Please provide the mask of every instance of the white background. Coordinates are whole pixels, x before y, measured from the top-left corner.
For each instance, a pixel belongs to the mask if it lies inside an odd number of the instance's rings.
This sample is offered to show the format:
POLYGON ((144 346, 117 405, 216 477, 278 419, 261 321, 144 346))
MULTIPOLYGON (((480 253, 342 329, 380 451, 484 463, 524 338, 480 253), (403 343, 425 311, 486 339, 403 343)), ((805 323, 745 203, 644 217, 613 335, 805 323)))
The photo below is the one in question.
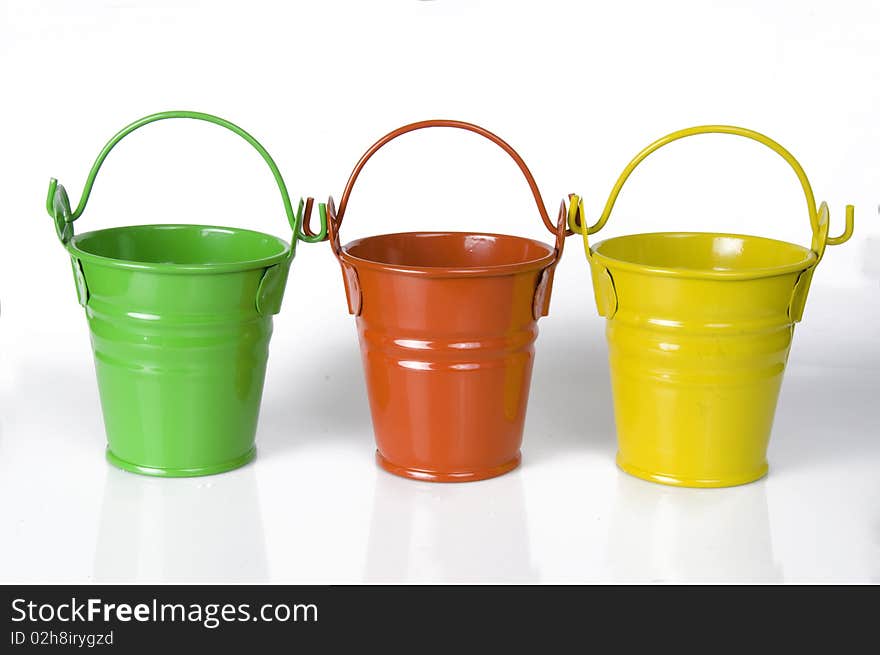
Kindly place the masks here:
MULTIPOLYGON (((538 2, 434 0, 291 2, 6 0, 0 17, 0 198, 3 208, 0 264, 0 581, 283 581, 287 582, 434 581, 880 581, 880 220, 880 4, 864 1, 795 1, 538 2), (558 272, 550 316, 541 323, 521 470, 494 480, 466 485, 434 485, 395 478, 377 470, 353 318, 346 311, 339 269, 326 244, 300 245, 272 344, 255 463, 232 473, 202 479, 160 480, 118 472, 103 461, 104 436, 85 319, 76 299, 69 263, 43 207, 48 178, 56 175, 76 201, 92 160, 113 132, 142 115, 167 108, 218 113, 251 131, 273 153, 294 195, 339 196, 351 167, 375 138, 404 123, 436 116, 480 123, 514 144, 533 170, 552 212, 568 191, 584 195, 590 217, 596 217, 618 172, 637 151, 664 133, 693 124, 732 123, 763 131, 789 148, 809 172, 817 197, 830 203, 833 235, 842 229, 844 203, 856 204, 856 237, 825 254, 795 339, 770 448, 771 474, 762 482, 727 490, 676 490, 636 480, 614 468, 614 433, 602 321, 596 314, 580 243, 571 240, 558 272)), ((151 222, 225 223, 286 235, 287 225, 271 175, 249 145, 213 125, 169 120, 128 136, 106 162, 78 230, 151 222)), ((502 231, 548 239, 517 170, 502 152, 471 134, 440 130, 406 136, 375 157, 357 186, 342 239, 397 230, 438 228, 502 231)), ((759 145, 727 135, 681 141, 653 155, 631 179, 603 237, 634 231, 685 229, 749 232, 808 244, 808 218, 797 180, 781 159, 759 145)))

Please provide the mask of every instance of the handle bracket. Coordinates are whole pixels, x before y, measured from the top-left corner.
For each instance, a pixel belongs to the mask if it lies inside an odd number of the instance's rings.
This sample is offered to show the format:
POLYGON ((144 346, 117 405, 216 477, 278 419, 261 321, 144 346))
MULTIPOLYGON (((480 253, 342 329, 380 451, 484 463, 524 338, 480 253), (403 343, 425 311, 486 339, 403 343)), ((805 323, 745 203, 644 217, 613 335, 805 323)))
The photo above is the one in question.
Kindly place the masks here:
POLYGON ((55 178, 51 178, 46 203, 48 212, 53 219, 57 235, 62 244, 65 245, 69 242, 73 235, 73 218, 68 195, 63 185, 59 185, 55 178))

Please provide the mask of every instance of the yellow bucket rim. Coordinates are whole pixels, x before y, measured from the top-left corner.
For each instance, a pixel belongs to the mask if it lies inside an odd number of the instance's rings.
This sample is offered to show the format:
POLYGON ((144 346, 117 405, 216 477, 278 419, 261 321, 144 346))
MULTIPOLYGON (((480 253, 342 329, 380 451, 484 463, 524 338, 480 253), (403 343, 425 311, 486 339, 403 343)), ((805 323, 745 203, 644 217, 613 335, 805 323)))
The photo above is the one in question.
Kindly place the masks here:
POLYGON ((802 272, 815 264, 818 258, 814 251, 794 243, 760 236, 731 233, 678 231, 674 232, 655 232, 624 235, 603 240, 591 247, 592 256, 600 263, 610 270, 620 270, 650 276, 724 280, 742 280, 768 278, 802 272), (719 238, 731 238, 761 242, 801 253, 802 257, 787 264, 777 266, 757 267, 745 267, 741 269, 719 269, 659 266, 650 265, 610 256, 603 252, 603 247, 631 239, 649 237, 663 237, 676 238, 693 236, 719 238))

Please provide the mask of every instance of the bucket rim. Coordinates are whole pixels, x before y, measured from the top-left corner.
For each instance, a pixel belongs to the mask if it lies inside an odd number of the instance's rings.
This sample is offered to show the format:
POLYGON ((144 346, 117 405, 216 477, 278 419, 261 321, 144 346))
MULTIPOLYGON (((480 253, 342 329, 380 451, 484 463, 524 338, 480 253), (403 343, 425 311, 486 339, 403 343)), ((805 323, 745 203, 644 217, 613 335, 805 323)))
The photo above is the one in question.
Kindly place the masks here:
POLYGON ((557 259, 555 247, 542 241, 521 236, 488 232, 456 231, 442 230, 436 231, 426 230, 377 234, 353 240, 341 247, 340 256, 345 262, 357 267, 362 267, 374 270, 426 277, 440 278, 453 277, 490 277, 508 275, 546 268, 557 259), (487 266, 461 267, 427 266, 418 266, 386 263, 353 255, 349 252, 350 248, 372 239, 415 235, 446 236, 474 236, 500 238, 518 241, 524 241, 539 246, 547 252, 545 256, 512 263, 487 266))
POLYGON ((245 228, 202 224, 162 223, 119 226, 75 234, 66 245, 68 252, 80 260, 113 268, 171 274, 210 274, 239 272, 264 268, 283 262, 290 256, 291 246, 287 241, 271 234, 245 228), (181 264, 165 262, 148 262, 115 258, 96 254, 79 248, 77 244, 79 240, 100 233, 117 232, 134 228, 192 228, 218 230, 236 233, 246 233, 271 239, 281 246, 280 253, 262 258, 221 263, 197 263, 181 264))
POLYGON ((592 256, 600 261, 611 270, 617 269, 640 274, 657 276, 696 279, 734 280, 758 279, 781 276, 806 270, 815 264, 818 258, 815 252, 798 244, 762 236, 732 233, 687 231, 658 231, 623 235, 602 240, 593 245, 590 249, 592 256), (801 260, 780 266, 754 267, 737 270, 722 270, 651 266, 609 256, 599 251, 604 243, 642 236, 667 236, 671 237, 692 236, 706 236, 744 239, 778 244, 801 251, 803 255, 801 260))

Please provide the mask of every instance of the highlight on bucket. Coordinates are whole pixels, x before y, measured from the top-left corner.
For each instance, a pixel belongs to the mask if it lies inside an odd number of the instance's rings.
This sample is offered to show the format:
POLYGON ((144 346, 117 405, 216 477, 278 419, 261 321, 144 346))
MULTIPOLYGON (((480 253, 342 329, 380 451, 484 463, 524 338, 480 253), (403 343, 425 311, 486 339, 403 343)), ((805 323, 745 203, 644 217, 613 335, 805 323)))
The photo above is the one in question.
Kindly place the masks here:
POLYGON ((768 473, 766 451, 795 323, 801 320, 812 277, 827 246, 845 243, 853 233, 854 207, 846 206, 845 229, 838 237, 829 237, 829 211, 824 201, 817 209, 810 183, 800 164, 784 147, 766 136, 739 126, 707 125, 671 133, 643 149, 622 171, 596 224, 586 226, 582 202, 570 204, 568 226, 582 235, 599 315, 605 316, 620 468, 634 476, 665 484, 696 487, 725 487, 754 481, 768 473), (664 145, 682 138, 705 133, 731 134, 755 140, 782 156, 795 172, 805 194, 812 239, 810 248, 762 237, 720 233, 664 232, 610 238, 590 247, 588 236, 603 229, 625 181, 642 160, 664 145))
POLYGON ((548 313, 553 277, 567 234, 564 202, 556 225, 551 221, 535 180, 521 157, 502 139, 480 126, 454 120, 430 120, 403 126, 379 139, 358 161, 344 189, 337 210, 332 198, 319 209, 325 218, 331 247, 341 266, 350 314, 355 314, 377 447, 377 462, 389 472, 409 478, 439 482, 470 481, 502 475, 518 466, 537 332, 537 320, 548 313), (555 245, 515 236, 474 232, 411 232, 373 236, 340 245, 340 230, 353 187, 365 163, 384 145, 403 134, 430 127, 457 128, 475 133, 498 145, 515 161, 530 187, 542 222, 555 238, 555 245))
POLYGON ((168 477, 208 475, 239 467, 255 457, 255 436, 272 329, 272 316, 279 312, 297 240, 316 243, 327 235, 324 221, 318 234, 304 233, 300 227, 313 206, 310 198, 294 212, 284 181, 272 157, 253 136, 222 118, 198 112, 170 111, 149 115, 125 127, 106 144, 93 165, 77 208, 72 210, 64 187, 51 179, 46 210, 54 220, 59 240, 69 253, 78 297, 88 319, 108 444, 107 459, 115 465, 131 472, 168 477), (184 224, 117 227, 74 235, 73 224, 82 214, 98 171, 112 148, 129 133, 149 123, 172 118, 196 119, 219 125, 242 137, 257 150, 274 175, 292 233, 291 242, 248 229, 184 224))

